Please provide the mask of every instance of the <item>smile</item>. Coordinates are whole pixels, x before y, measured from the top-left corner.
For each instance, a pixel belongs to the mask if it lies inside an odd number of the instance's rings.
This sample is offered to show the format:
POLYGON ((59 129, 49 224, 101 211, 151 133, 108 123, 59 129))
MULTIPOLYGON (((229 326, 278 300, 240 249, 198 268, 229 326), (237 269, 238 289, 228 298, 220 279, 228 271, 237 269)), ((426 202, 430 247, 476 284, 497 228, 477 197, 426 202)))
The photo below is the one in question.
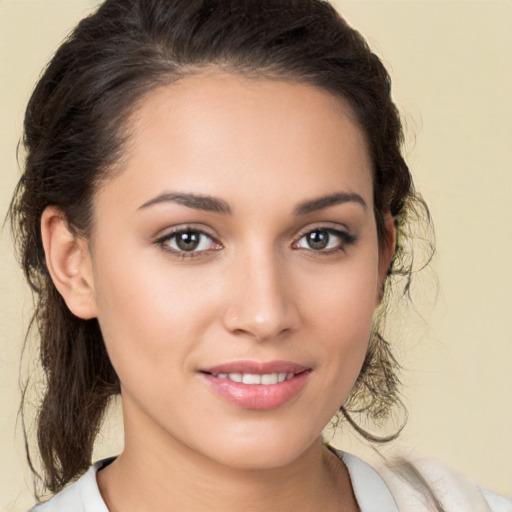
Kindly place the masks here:
POLYGON ((246 361, 237 361, 202 370, 199 372, 210 389, 216 395, 231 404, 243 409, 264 410, 279 408, 292 401, 299 395, 309 379, 312 369, 295 363, 283 361, 262 362, 246 361))
POLYGON ((272 385, 284 382, 293 378, 295 374, 293 372, 287 373, 284 372, 280 373, 269 373, 260 375, 255 373, 225 373, 211 374, 218 379, 226 379, 237 383, 241 383, 249 385, 272 385))

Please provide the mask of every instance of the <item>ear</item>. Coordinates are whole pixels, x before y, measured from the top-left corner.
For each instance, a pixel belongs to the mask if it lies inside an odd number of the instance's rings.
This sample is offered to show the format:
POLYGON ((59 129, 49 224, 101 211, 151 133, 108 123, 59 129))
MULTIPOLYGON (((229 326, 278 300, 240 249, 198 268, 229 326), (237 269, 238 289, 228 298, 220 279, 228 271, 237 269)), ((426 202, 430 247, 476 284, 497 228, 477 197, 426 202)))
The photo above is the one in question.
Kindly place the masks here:
POLYGON ((379 303, 381 301, 385 281, 387 277, 396 246, 396 234, 395 219, 388 211, 384 216, 385 226, 385 237, 381 244, 379 256, 378 275, 379 273, 379 303))
POLYGON ((94 296, 94 286, 91 259, 87 241, 71 232, 64 215, 60 210, 54 207, 47 207, 43 212, 41 220, 41 233, 47 268, 54 284, 70 310, 76 316, 83 319, 90 319, 96 317, 96 306, 94 296))

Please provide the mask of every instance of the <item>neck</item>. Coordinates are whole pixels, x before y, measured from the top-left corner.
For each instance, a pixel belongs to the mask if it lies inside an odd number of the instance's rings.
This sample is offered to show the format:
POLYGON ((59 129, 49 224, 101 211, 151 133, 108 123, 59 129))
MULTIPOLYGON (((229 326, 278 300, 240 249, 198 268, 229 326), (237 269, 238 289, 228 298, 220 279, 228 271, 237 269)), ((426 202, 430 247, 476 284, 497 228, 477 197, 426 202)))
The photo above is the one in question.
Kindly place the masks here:
POLYGON ((358 510, 348 474, 344 464, 324 447, 320 437, 313 442, 301 455, 291 462, 281 467, 265 469, 242 469, 225 466, 202 455, 179 443, 157 434, 142 438, 136 435, 137 429, 132 429, 126 421, 125 448, 122 454, 110 465, 98 474, 98 482, 102 496, 111 512, 188 510, 205 512, 223 510, 229 512, 248 510, 255 512, 273 510, 292 510, 296 512, 313 510, 354 511, 358 510))

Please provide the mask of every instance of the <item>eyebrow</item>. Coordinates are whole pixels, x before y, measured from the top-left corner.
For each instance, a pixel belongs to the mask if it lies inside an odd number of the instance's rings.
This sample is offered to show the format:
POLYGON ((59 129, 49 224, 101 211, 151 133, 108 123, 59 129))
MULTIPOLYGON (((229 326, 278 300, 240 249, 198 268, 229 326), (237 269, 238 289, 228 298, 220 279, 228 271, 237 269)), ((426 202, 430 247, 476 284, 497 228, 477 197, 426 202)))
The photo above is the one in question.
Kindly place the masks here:
MULTIPOLYGON (((154 205, 169 202, 173 202, 191 208, 212 212, 226 214, 233 214, 230 206, 223 200, 209 196, 186 193, 165 193, 149 200, 140 206, 138 210, 145 209, 154 205)), ((357 193, 338 192, 336 193, 306 201, 299 204, 295 209, 295 215, 302 215, 333 206, 349 202, 360 204, 366 211, 367 205, 363 198, 357 193)))
POLYGON ((138 208, 138 210, 145 209, 154 205, 169 202, 173 202, 190 208, 225 214, 231 214, 231 208, 226 202, 220 199, 209 196, 185 193, 164 193, 146 202, 138 208))
POLYGON ((358 193, 338 192, 325 196, 306 201, 301 203, 296 207, 295 212, 296 215, 302 215, 310 213, 314 211, 319 210, 336 205, 349 202, 360 204, 364 210, 367 210, 367 205, 363 198, 358 193))

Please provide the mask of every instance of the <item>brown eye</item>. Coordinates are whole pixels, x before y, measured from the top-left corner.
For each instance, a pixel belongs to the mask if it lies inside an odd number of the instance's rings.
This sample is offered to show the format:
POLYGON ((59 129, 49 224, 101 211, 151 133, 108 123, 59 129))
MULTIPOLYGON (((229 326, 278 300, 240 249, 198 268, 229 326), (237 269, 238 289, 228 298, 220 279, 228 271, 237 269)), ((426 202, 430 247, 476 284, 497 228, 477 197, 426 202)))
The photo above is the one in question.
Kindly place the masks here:
POLYGON ((220 245, 213 240, 209 235, 199 230, 191 229, 182 229, 164 237, 157 242, 163 246, 163 247, 172 251, 182 253, 197 253, 220 248, 220 245))
POLYGON ((329 245, 330 235, 327 231, 321 230, 317 230, 319 231, 314 231, 309 233, 305 236, 307 245, 312 249, 316 250, 320 250, 324 249, 329 245))
POLYGON ((341 230, 329 228, 316 228, 318 229, 313 229, 303 234, 294 247, 298 249, 306 249, 319 252, 326 252, 339 250, 343 250, 348 245, 354 243, 355 237, 347 232, 341 230))
POLYGON ((192 231, 187 231, 185 232, 179 233, 175 235, 176 245, 180 250, 187 251, 195 251, 200 244, 202 235, 200 233, 192 231))

